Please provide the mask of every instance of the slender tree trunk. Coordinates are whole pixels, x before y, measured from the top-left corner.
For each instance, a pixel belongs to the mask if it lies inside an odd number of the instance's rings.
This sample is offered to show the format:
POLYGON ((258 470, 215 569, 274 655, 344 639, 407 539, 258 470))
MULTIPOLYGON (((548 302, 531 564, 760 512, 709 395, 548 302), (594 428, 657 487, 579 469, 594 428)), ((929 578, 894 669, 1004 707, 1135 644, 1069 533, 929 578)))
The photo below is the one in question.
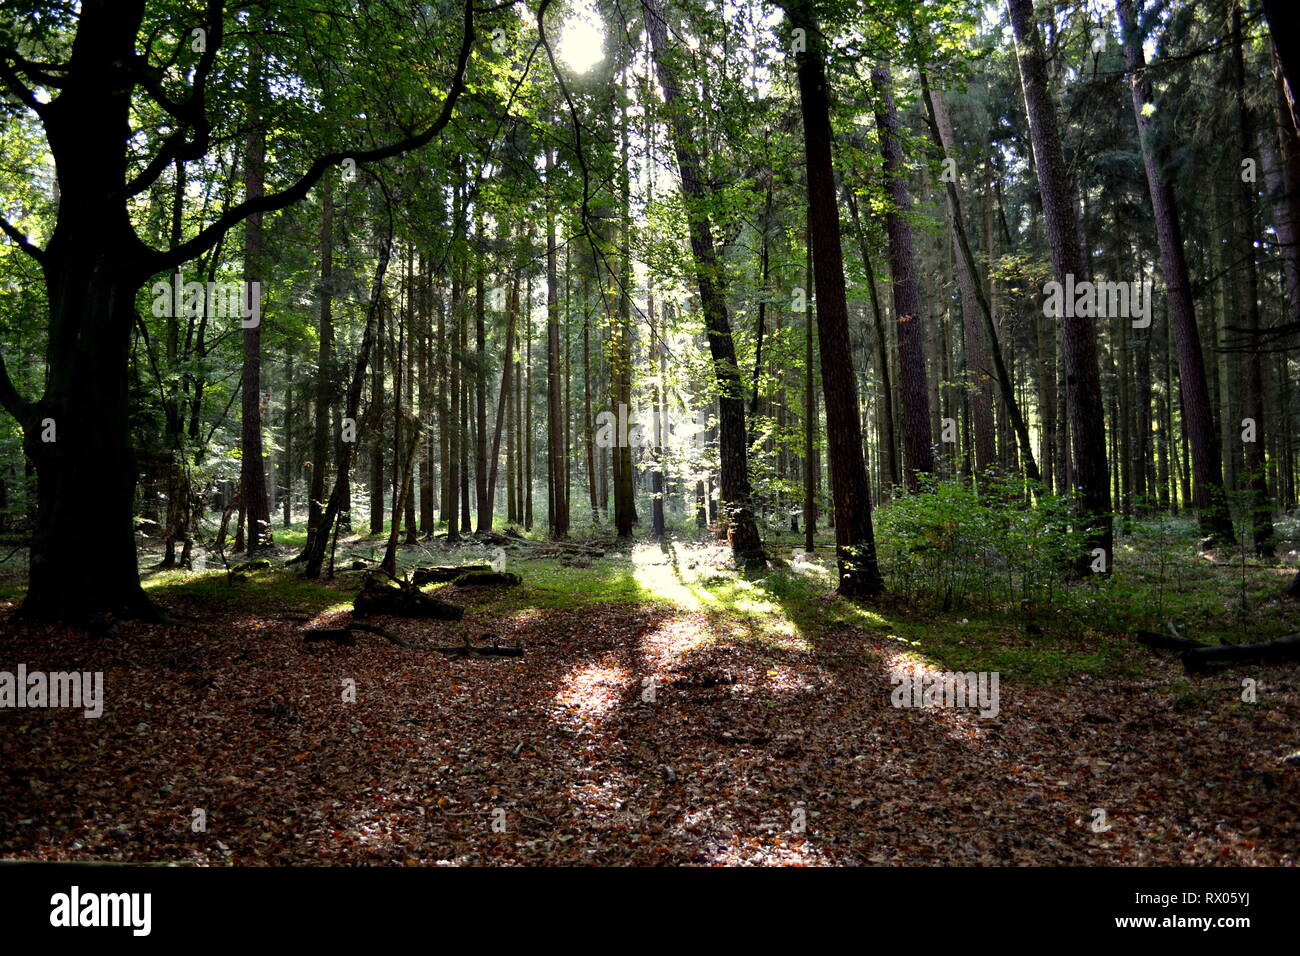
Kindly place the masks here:
POLYGON ((517 274, 513 277, 507 303, 505 350, 496 413, 496 419, 487 482, 485 513, 487 517, 486 526, 479 528, 484 531, 492 529, 500 454, 503 430, 507 429, 505 413, 511 402, 511 385, 513 377, 513 357, 516 319, 519 295, 519 279, 517 274))
POLYGON ((705 207, 706 193, 701 177, 692 126, 672 62, 661 0, 645 0, 646 19, 657 73, 668 110, 679 174, 687 203, 690 240, 708 340, 719 390, 719 453, 722 498, 727 514, 733 552, 738 561, 750 567, 765 564, 766 558, 753 512, 747 466, 745 415, 742 388, 709 218, 705 207))
POLYGON ((882 440, 888 486, 896 486, 901 483, 901 471, 898 458, 898 444, 895 432, 895 417, 889 357, 889 346, 882 305, 878 292, 869 249, 853 191, 846 186, 844 190, 869 287, 876 344, 876 356, 881 385, 882 410, 879 414, 882 427, 882 440))
MULTIPOLYGON (((318 533, 310 540, 306 555, 305 575, 310 578, 320 577, 329 539, 336 519, 341 520, 350 503, 350 484, 349 475, 355 442, 340 432, 336 437, 336 453, 337 471, 333 490, 323 513, 318 533)), ((390 218, 389 230, 382 240, 360 348, 346 400, 346 417, 353 422, 358 421, 367 368, 373 347, 380 337, 377 327, 382 307, 383 283, 389 260, 392 235, 390 218)))
POLYGON ((1212 544, 1227 544, 1235 538, 1222 476, 1214 419, 1205 372, 1188 267, 1184 251, 1180 219, 1172 185, 1163 174, 1151 141, 1153 120, 1147 109, 1154 99, 1134 10, 1132 0, 1118 0, 1118 11, 1139 139, 1154 216, 1178 365, 1184 429, 1190 441, 1194 480, 1194 503, 1199 511, 1202 533, 1213 539, 1212 544))
MULTIPOLYGON (((959 281, 962 289, 963 321, 968 322, 967 305, 972 298, 983 320, 984 337, 979 334, 979 329, 967 326, 968 362, 974 370, 983 368, 986 380, 990 356, 992 370, 1000 388, 1007 419, 1015 436, 1025 474, 1034 484, 1041 480, 1027 425, 1015 392, 1014 382, 1005 364, 995 323, 991 292, 987 297, 978 278, 978 273, 966 230, 959 190, 959 177, 945 183, 950 226, 959 262, 959 281)), ((946 155, 951 152, 952 132, 940 99, 937 106, 925 72, 921 70, 920 79, 935 142, 946 155)), ((993 446, 991 404, 989 408, 989 443, 993 446)), ((991 221, 986 232, 991 246, 991 221)))
MULTIPOLYGON (((1087 549, 1102 552, 1100 565, 1094 555, 1086 555, 1077 563, 1081 573, 1096 568, 1107 574, 1113 567, 1113 541, 1104 424, 1094 322, 1093 318, 1061 316, 1062 360, 1068 389, 1069 423, 1073 450, 1072 475, 1081 495, 1081 504, 1087 527, 1087 549)), ((1008 0, 1016 43, 1037 176, 1042 195, 1044 218, 1056 281, 1065 286, 1068 277, 1081 277, 1086 273, 1057 124, 1055 108, 1049 94, 1042 44, 1031 0, 1008 0)))
POLYGON ((832 158, 830 108, 821 37, 807 0, 800 0, 792 10, 795 23, 807 29, 807 49, 796 56, 804 128, 810 229, 812 236, 822 377, 825 393, 828 451, 835 512, 835 525, 840 594, 869 595, 883 591, 883 581, 877 563, 871 513, 869 484, 865 465, 854 372, 852 368, 839 215, 832 158))
MULTIPOLYGON (((270 523, 270 508, 263 457, 261 394, 261 316, 243 321, 243 364, 241 406, 241 478, 247 533, 246 546, 249 553, 265 550, 271 544, 270 523)), ((261 74, 264 55, 260 45, 255 41, 250 46, 248 68, 249 109, 253 127, 247 135, 245 147, 245 199, 256 199, 264 196, 266 144, 266 133, 261 114, 261 104, 264 82, 261 74)), ((245 296, 250 304, 259 301, 254 290, 260 286, 264 241, 262 213, 255 213, 246 221, 244 246, 245 296)))
POLYGON ((475 496, 477 519, 476 530, 480 532, 490 530, 492 523, 487 454, 487 409, 485 364, 487 357, 485 314, 485 267, 483 261, 486 254, 485 244, 481 235, 483 227, 481 212, 477 219, 476 234, 478 257, 476 268, 475 338, 477 355, 476 372, 474 377, 475 411, 475 496))
MULTIPOLYGON (((547 201, 546 219, 547 233, 547 363, 548 429, 547 454, 550 507, 548 515, 549 530, 554 538, 561 539, 567 537, 569 529, 568 503, 564 485, 564 428, 560 363, 559 296, 557 276, 557 246, 554 207, 555 198, 552 194, 547 201)), ((554 173, 552 152, 548 147, 546 158, 547 184, 551 185, 554 173)))
POLYGON ((813 324, 815 320, 815 277, 813 232, 814 226, 810 201, 805 239, 806 251, 805 279, 806 301, 804 320, 804 373, 804 502, 803 509, 805 548, 810 554, 815 550, 815 535, 817 520, 816 497, 817 415, 818 406, 815 389, 813 324))
MULTIPOLYGON (((1254 424, 1254 434, 1245 444, 1246 481, 1251 495, 1252 534, 1256 555, 1271 559, 1276 549, 1272 517, 1272 505, 1268 489, 1265 443, 1268 431, 1265 427, 1263 371, 1259 337, 1261 326, 1258 277, 1255 259, 1256 225, 1255 185, 1244 176, 1239 176, 1237 248, 1242 284, 1240 301, 1243 312, 1238 333, 1245 333, 1246 347, 1243 399, 1243 432, 1247 427, 1245 419, 1254 424)), ((1253 157, 1255 147, 1254 124, 1246 97, 1241 5, 1238 1, 1233 8, 1233 71, 1238 118, 1238 140, 1241 157, 1253 157)))
POLYGON ((328 178, 321 186, 320 281, 320 312, 319 316, 317 368, 314 395, 314 418, 311 472, 308 507, 308 542, 319 527, 325 504, 325 491, 330 439, 330 409, 334 396, 332 300, 333 234, 334 207, 332 186, 328 178))
MULTIPOLYGON (((963 252, 960 233, 964 231, 965 225, 961 218, 960 206, 949 195, 946 203, 959 288, 967 367, 971 376, 969 397, 974 438, 975 469, 982 475, 994 466, 996 457, 992 399, 992 375, 976 291, 977 273, 963 252)), ((941 146, 946 156, 953 157, 954 137, 951 123, 942 92, 930 91, 934 117, 941 146)), ((959 172, 951 185, 953 193, 959 190, 959 172)))

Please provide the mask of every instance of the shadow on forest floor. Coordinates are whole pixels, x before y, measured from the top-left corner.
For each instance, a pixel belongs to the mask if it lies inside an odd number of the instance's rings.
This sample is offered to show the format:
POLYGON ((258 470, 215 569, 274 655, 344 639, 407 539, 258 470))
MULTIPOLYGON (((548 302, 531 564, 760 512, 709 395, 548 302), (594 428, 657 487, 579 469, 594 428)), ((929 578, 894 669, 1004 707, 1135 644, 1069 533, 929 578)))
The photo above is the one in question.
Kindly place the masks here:
MULTIPOLYGON (((322 585, 281 570, 258 571, 231 585, 222 572, 149 574, 151 594, 215 632, 128 623, 93 643, 70 629, 21 625, 3 611, 0 669, 103 670, 108 702, 98 720, 67 710, 0 710, 0 857, 25 859, 174 860, 201 863, 664 863, 1163 864, 1295 862, 1298 770, 1278 760, 1294 748, 1300 705, 1292 671, 1256 669, 1258 703, 1240 701, 1241 673, 1187 683, 1174 663, 1072 625, 1031 637, 1007 614, 934 614, 896 599, 857 605, 835 597, 829 567, 807 560, 748 579, 736 574, 717 545, 649 542, 596 557, 533 557, 534 545, 507 550, 509 567, 525 577, 519 588, 471 592, 448 584, 436 592, 468 607, 460 624, 385 620, 399 634, 455 644, 464 635, 523 644, 524 658, 464 660, 396 646, 365 634, 357 646, 303 645, 300 628, 346 617, 360 574, 349 571, 322 585), (897 675, 934 676, 940 668, 1001 672, 999 712, 892 706, 897 675), (207 830, 193 832, 194 810, 202 810, 207 830), (1110 830, 1092 832, 1098 808, 1110 830)), ((409 552, 406 563, 476 558, 478 550, 433 548, 409 552)))

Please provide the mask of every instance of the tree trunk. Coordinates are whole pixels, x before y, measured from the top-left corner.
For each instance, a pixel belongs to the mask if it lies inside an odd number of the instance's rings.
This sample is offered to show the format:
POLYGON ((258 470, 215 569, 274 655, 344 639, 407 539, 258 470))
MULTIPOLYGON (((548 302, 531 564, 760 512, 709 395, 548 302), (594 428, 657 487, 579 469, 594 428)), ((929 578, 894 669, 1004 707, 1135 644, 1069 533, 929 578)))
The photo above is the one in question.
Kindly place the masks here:
POLYGON ((853 191, 846 186, 845 195, 854 226, 857 241, 869 287, 872 306, 873 325, 875 333, 878 371, 881 381, 881 392, 882 408, 879 414, 882 435, 881 440, 888 486, 895 486, 901 483, 901 472, 898 459, 898 444, 895 432, 895 417, 889 358, 888 338, 868 245, 853 191))
POLYGON ((330 411, 334 395, 332 300, 333 230, 334 201, 331 184, 327 181, 322 184, 321 201, 320 268, 320 305, 318 353, 314 408, 313 456, 308 505, 308 542, 319 527, 323 513, 330 440, 330 411))
POLYGON ((475 484, 476 530, 480 532, 490 530, 492 523, 487 454, 487 422, 486 397, 487 387, 484 363, 487 358, 485 318, 485 268, 483 260, 486 255, 486 247, 481 234, 483 227, 481 212, 477 219, 476 234, 478 259, 476 270, 475 339, 477 359, 474 381, 475 409, 475 484))
POLYGON ((687 202, 689 234, 701 303, 719 394, 719 449, 721 493, 728 520, 735 559, 748 566, 759 566, 767 562, 752 507, 747 465, 745 415, 741 378, 736 360, 727 307, 722 288, 710 221, 705 207, 706 193, 701 178, 693 131, 676 73, 672 66, 666 24, 660 0, 645 0, 646 19, 657 73, 669 113, 669 120, 683 193, 687 202))
POLYGON ((513 358, 516 316, 518 311, 519 289, 518 275, 514 275, 507 304, 505 348, 501 381, 496 413, 496 419, 487 481, 486 500, 486 525, 479 530, 491 530, 495 505, 495 496, 503 431, 507 430, 506 412, 511 402, 511 386, 513 375, 513 358))
MULTIPOLYGON (((1243 385, 1243 432, 1248 419, 1254 426, 1253 439, 1245 442, 1246 485, 1250 490, 1253 545, 1257 555, 1268 558, 1276 554, 1271 501, 1268 489, 1265 443, 1264 388, 1259 334, 1261 329, 1258 274, 1255 260, 1256 224, 1255 184, 1241 174, 1239 183, 1237 251, 1242 284, 1240 300, 1244 314, 1235 332, 1245 335, 1247 352, 1243 385)), ((1238 118, 1238 143, 1241 157, 1253 157, 1255 147, 1253 121, 1246 97, 1241 5, 1238 1, 1233 8, 1232 32, 1233 42, 1233 70, 1238 118)))
POLYGON ((1154 101, 1151 83, 1145 73, 1146 63, 1132 0, 1118 0, 1118 10, 1136 122, 1155 223, 1178 364, 1184 428, 1188 435, 1192 456, 1194 504, 1199 510, 1202 533, 1225 545, 1235 539, 1223 479, 1216 436, 1188 267, 1184 252, 1180 219, 1173 189, 1161 169, 1152 145, 1152 119, 1145 108, 1154 101))
POLYGON ((921 475, 935 472, 931 430, 930 408, 924 350, 924 338, 911 228, 907 218, 910 206, 897 113, 891 90, 891 75, 888 66, 878 66, 871 70, 872 85, 877 99, 876 120, 890 205, 886 215, 893 300, 898 333, 898 359, 903 408, 905 481, 909 489, 916 490, 921 475))
MULTIPOLYGON (((1073 450, 1072 477, 1081 494, 1081 505, 1087 528, 1086 548, 1102 552, 1100 565, 1092 554, 1084 555, 1077 564, 1081 574, 1096 568, 1107 574, 1113 567, 1113 538, 1104 425, 1094 319, 1062 316, 1062 364, 1067 386, 1069 427, 1073 450)), ((1049 94, 1042 44, 1031 0, 1008 0, 1016 43, 1037 176, 1042 196, 1044 217, 1056 282, 1066 285, 1067 277, 1084 277, 1086 268, 1080 245, 1074 203, 1070 194, 1054 105, 1049 94)))
POLYGON ((869 595, 883 591, 883 582, 877 563, 871 514, 869 486, 863 452, 855 376, 852 367, 839 217, 831 148, 832 136, 828 93, 821 37, 807 0, 801 0, 792 10, 794 22, 807 30, 807 49, 796 56, 804 129, 810 228, 813 250, 821 366, 826 408, 828 453, 835 510, 835 525, 840 594, 869 595))
MULTIPOLYGON (((550 506, 548 521, 552 537, 559 539, 567 538, 569 527, 568 503, 564 477, 564 425, 561 395, 559 308, 559 295, 556 264, 557 248, 554 206, 557 198, 552 194, 547 201, 546 219, 547 229, 546 243, 547 297, 547 362, 548 432, 547 453, 550 506)), ((554 176, 552 152, 548 147, 546 157, 547 182, 549 187, 554 176)))
MULTIPOLYGON (((270 508, 263 457, 261 393, 261 320, 260 315, 243 321, 243 364, 241 404, 241 478, 247 534, 246 547, 250 554, 263 550, 271 544, 270 508)), ((253 128, 247 135, 245 155, 245 199, 259 199, 265 194, 266 131, 259 111, 264 82, 261 75, 264 54, 259 44, 254 40, 250 47, 248 64, 249 112, 253 128)), ((261 212, 249 216, 245 226, 244 258, 245 298, 249 304, 258 302, 264 244, 261 212)))
MULTIPOLYGON (((968 261, 962 248, 964 224, 959 204, 952 199, 959 189, 959 182, 952 182, 946 205, 959 288, 967 367, 970 374, 969 395, 974 436, 974 463, 977 473, 984 474, 995 465, 996 454, 992 399, 992 374, 976 290, 976 277, 972 263, 968 261)), ((946 156, 952 157, 954 152, 954 134, 944 99, 940 91, 930 91, 933 113, 940 144, 946 156)))

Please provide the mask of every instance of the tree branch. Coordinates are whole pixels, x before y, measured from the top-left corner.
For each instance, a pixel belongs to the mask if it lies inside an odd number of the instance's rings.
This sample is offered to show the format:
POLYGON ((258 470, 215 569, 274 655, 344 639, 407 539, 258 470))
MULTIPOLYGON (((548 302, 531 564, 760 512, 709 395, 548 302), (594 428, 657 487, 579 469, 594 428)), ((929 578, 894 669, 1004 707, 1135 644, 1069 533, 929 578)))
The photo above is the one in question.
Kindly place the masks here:
POLYGON ((38 262, 43 262, 45 255, 44 250, 36 246, 19 230, 4 218, 0 216, 0 230, 12 239, 17 246, 38 262))
POLYGON ((26 430, 34 421, 35 413, 35 403, 29 402, 20 395, 13 383, 8 371, 4 356, 4 350, 0 347, 0 405, 26 430))
POLYGON ((464 32, 453 79, 438 116, 426 130, 390 144, 368 150, 332 152, 318 157, 304 175, 284 190, 240 203, 230 209, 191 239, 164 252, 153 250, 150 271, 164 271, 175 267, 198 256, 212 247, 230 230, 253 214, 280 210, 303 199, 329 168, 352 158, 358 165, 373 163, 409 152, 427 145, 444 129, 451 118, 456 102, 465 89, 465 78, 474 38, 474 8, 472 0, 464 0, 464 32))

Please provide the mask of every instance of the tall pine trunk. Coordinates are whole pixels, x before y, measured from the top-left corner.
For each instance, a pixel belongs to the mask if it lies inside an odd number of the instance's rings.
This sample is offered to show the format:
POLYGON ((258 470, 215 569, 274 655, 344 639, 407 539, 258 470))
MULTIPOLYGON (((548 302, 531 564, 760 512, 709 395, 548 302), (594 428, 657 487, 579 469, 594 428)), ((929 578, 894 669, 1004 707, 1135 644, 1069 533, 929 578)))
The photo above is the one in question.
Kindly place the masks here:
MULTIPOLYGON (((1082 556, 1077 566, 1082 574, 1094 569, 1107 574, 1113 567, 1113 535, 1104 423, 1094 318, 1060 316, 1063 375, 1066 381, 1069 429, 1073 455, 1070 465, 1073 482, 1080 492, 1087 547, 1091 553, 1082 556)), ((1044 218, 1055 278, 1064 287, 1068 276, 1081 279, 1088 273, 1080 245, 1074 201, 1069 186, 1054 104, 1049 93, 1042 43, 1031 0, 1008 0, 1015 39, 1037 176, 1042 197, 1044 218)))
POLYGON ((872 85, 877 98, 876 121, 890 206, 886 216, 892 289, 898 339, 898 358, 902 405, 905 482, 909 490, 918 488, 920 475, 934 473, 934 454, 931 431, 930 406, 924 350, 924 337, 911 228, 907 218, 910 206, 897 113, 891 90, 891 75, 888 66, 877 66, 871 70, 872 85))
POLYGON ((767 562, 753 511, 747 465, 745 413, 741 381, 717 259, 692 125, 672 60, 661 0, 645 0, 644 7, 656 70, 669 112, 669 122, 683 193, 687 201, 689 236, 709 346, 718 387, 720 490, 729 526, 732 549, 737 560, 747 566, 758 566, 767 562))
POLYGON ((1217 544, 1229 543, 1235 538, 1224 485, 1214 422, 1179 215, 1172 185, 1163 173, 1152 144, 1152 118, 1147 109, 1154 99, 1134 10, 1132 0, 1118 0, 1118 11, 1134 110, 1155 224, 1179 371, 1183 424, 1191 446, 1194 504, 1199 510, 1201 530, 1217 544))

